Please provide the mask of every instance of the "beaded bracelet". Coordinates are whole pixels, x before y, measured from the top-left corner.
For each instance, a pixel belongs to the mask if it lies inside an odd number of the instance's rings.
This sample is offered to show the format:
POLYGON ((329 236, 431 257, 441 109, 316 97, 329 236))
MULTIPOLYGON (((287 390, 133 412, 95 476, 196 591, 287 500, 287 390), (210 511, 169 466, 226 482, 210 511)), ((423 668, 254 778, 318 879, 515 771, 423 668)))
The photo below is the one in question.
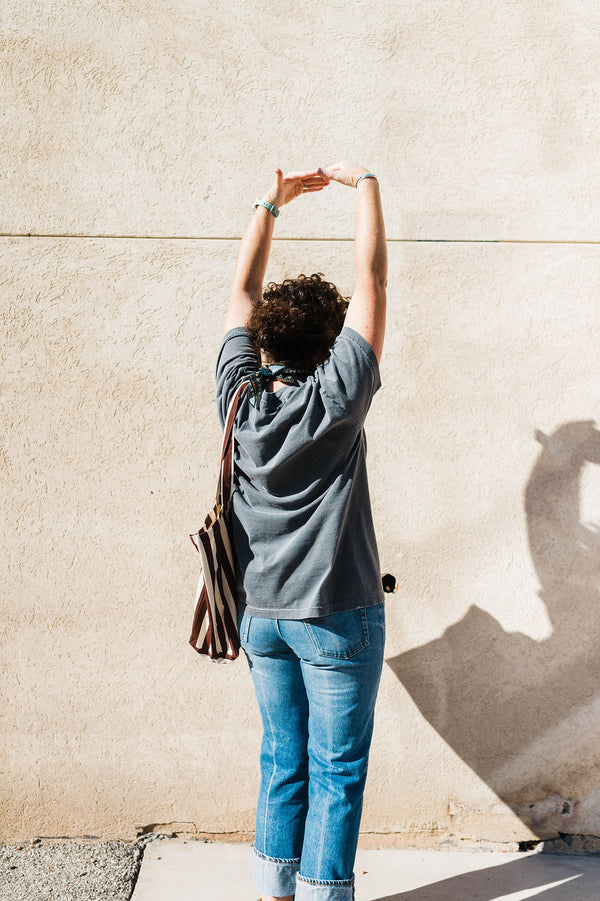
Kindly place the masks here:
POLYGON ((357 180, 355 188, 356 187, 357 187, 359 182, 363 179, 368 178, 372 178, 376 180, 377 180, 377 178, 374 174, 370 173, 368 173, 361 175, 357 180))
POLYGON ((264 200, 257 199, 254 204, 255 209, 259 204, 265 208, 276 218, 280 215, 280 209, 276 205, 264 200))

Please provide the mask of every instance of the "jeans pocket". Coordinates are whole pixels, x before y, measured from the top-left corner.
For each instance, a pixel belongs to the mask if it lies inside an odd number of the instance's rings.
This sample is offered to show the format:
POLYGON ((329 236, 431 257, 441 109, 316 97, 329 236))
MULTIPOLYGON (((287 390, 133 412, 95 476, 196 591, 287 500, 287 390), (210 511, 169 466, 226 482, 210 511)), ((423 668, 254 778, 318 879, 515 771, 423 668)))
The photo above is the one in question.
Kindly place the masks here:
POLYGON ((352 610, 344 611, 326 616, 305 621, 304 625, 319 657, 329 657, 337 659, 349 659, 369 645, 369 633, 366 608, 359 608, 352 610))

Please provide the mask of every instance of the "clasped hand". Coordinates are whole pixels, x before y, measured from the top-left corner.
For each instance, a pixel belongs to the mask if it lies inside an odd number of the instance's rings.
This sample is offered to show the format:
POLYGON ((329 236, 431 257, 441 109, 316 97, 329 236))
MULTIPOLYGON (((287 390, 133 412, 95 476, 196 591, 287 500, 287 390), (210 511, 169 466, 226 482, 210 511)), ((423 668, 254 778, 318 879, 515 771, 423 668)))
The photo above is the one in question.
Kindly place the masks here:
POLYGON ((264 199, 280 207, 288 203, 301 194, 320 191, 332 181, 351 187, 355 187, 358 178, 369 170, 357 164, 345 160, 331 166, 303 172, 292 172, 284 176, 280 168, 276 168, 276 180, 264 199))

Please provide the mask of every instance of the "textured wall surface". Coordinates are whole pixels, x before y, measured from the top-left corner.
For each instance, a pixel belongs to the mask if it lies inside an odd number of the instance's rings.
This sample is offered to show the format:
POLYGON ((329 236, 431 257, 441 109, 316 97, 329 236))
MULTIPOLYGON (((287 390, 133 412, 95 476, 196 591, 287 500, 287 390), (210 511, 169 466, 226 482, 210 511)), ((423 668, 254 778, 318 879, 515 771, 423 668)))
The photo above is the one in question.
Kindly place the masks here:
MULTIPOLYGON (((2 128, 0 132, 0 260, 3 339, 0 345, 2 520, 0 687, 0 837, 100 835, 125 838, 154 823, 213 833, 251 832, 258 774, 259 720, 245 662, 219 668, 199 660, 186 644, 199 560, 187 536, 212 502, 220 435, 214 407, 214 366, 239 237, 276 164, 295 168, 355 157, 379 175, 390 244, 389 319, 380 390, 367 422, 371 486, 382 566, 401 582, 387 604, 389 636, 363 824, 364 832, 398 834, 398 842, 444 836, 501 841, 574 833, 600 834, 600 662, 600 459, 597 292, 600 281, 597 95, 600 65, 596 47, 600 10, 593 2, 334 2, 302 11, 288 2, 192 3, 187 0, 18 4, 12 0, 0 9, 2 128)), ((335 185, 320 194, 299 199, 278 218, 268 279, 320 270, 351 294, 354 193, 335 185)))

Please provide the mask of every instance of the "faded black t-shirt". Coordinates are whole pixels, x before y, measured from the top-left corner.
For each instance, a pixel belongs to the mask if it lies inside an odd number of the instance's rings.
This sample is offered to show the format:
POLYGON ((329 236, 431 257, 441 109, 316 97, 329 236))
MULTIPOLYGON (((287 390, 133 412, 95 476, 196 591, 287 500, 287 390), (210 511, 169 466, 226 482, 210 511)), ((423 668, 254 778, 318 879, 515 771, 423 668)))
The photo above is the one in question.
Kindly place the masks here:
MULTIPOLYGON (((384 598, 367 481, 366 440, 363 426, 373 395, 381 385, 377 358, 367 341, 354 330, 344 326, 327 359, 305 380, 270 393, 264 390, 257 408, 250 404, 247 390, 240 400, 234 428, 235 446, 235 478, 232 502, 232 523, 236 555, 239 603, 248 615, 267 618, 303 619, 380 603, 384 598)), ((233 390, 261 365, 245 328, 234 328, 224 336, 217 363, 217 406, 222 427, 233 390)))

